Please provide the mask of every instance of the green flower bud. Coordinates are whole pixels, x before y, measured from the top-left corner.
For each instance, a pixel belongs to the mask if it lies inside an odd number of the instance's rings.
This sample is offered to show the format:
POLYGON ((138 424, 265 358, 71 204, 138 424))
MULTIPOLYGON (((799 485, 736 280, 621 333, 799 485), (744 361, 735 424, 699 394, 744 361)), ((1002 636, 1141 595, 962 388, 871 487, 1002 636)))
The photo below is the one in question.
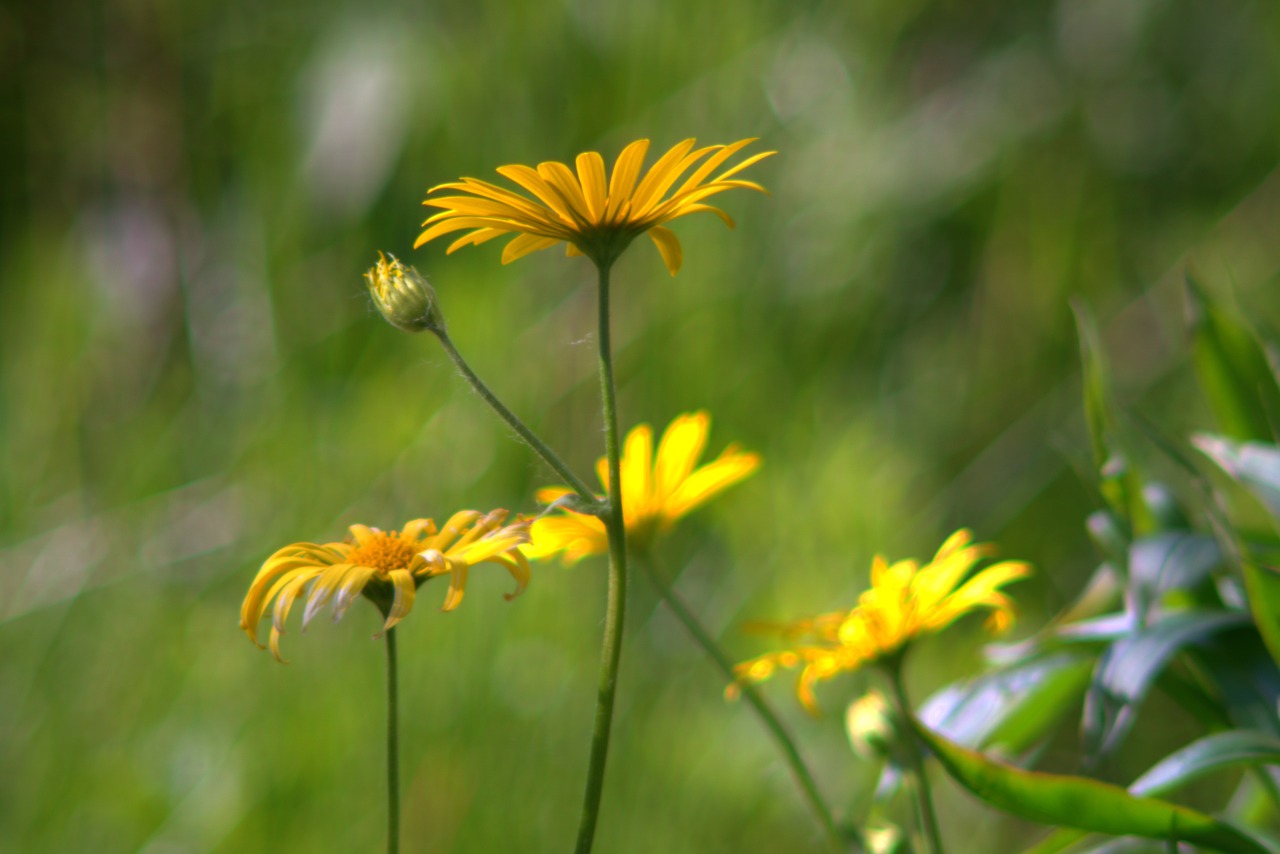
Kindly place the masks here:
POLYGON ((435 292, 427 280, 414 267, 404 265, 394 255, 379 253, 380 261, 364 275, 373 302, 383 316, 389 323, 406 332, 419 332, 427 330, 440 333, 445 330, 445 321, 439 309, 435 292))
POLYGON ((873 690, 851 703, 846 712, 846 730, 855 754, 866 760, 881 759, 888 756, 896 739, 895 714, 884 695, 878 691, 873 690))

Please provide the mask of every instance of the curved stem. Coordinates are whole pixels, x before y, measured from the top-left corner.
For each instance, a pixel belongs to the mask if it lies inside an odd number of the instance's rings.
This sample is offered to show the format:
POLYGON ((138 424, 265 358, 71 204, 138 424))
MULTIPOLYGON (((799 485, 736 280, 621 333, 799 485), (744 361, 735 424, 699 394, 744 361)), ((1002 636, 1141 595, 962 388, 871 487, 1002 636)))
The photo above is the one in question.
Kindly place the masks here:
MULTIPOLYGON (((741 696, 751 706, 774 739, 791 769, 792 774, 826 833, 834 851, 845 851, 848 841, 837 825, 795 743, 778 717, 754 685, 739 683, 741 696)), ((678 595, 649 555, 637 555, 637 561, 657 590, 660 596, 703 650, 730 682, 736 679, 733 664, 706 629, 678 595)))
POLYGON ((595 506, 598 502, 591 490, 558 456, 555 452, 539 438, 509 409, 500 401, 472 369, 456 348, 446 330, 440 330, 436 334, 449 357, 468 382, 481 397, 585 502, 595 506))
POLYGON ((385 631, 387 658, 387 773, 388 795, 388 826, 387 849, 388 854, 397 854, 399 847, 399 778, 398 755, 398 685, 396 644, 395 640, 396 630, 393 626, 385 631))
MULTIPOLYGON (((933 804, 930 784, 925 769, 917 734, 910 730, 901 741, 915 786, 916 802, 922 829, 928 849, 933 854, 943 854, 944 850, 933 804)), ((889 675, 899 716, 902 721, 909 720, 912 710, 902 678, 901 657, 885 661, 885 668, 889 675)))
POLYGON ((610 334, 609 295, 609 265, 599 265, 599 303, 598 326, 599 362, 609 479, 608 485, 609 507, 603 519, 608 533, 610 560, 606 619, 601 654, 601 665, 588 771, 576 847, 577 854, 589 854, 592 847, 602 793, 621 650, 627 587, 625 531, 620 484, 620 448, 610 334))

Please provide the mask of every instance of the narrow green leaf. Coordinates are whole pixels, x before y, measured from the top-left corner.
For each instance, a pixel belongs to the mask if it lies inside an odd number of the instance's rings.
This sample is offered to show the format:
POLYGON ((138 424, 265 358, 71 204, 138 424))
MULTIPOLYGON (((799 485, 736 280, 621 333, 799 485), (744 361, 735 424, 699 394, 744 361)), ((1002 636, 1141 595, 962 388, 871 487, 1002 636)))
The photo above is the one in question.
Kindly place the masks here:
POLYGON ((1165 593, 1172 590, 1189 590, 1199 587, 1222 562, 1222 555, 1216 541, 1210 536, 1183 531, 1168 531, 1139 539, 1132 544, 1129 557, 1130 576, 1129 583, 1130 601, 1140 623, 1145 622, 1147 613, 1151 606, 1159 603, 1165 593))
POLYGON ((920 707, 919 717, 931 727, 960 744, 980 748, 999 746, 1010 752, 1019 753, 1032 747, 1075 703, 1088 684, 1094 661, 1093 655, 1073 651, 1052 654, 991 671, 962 684, 952 685, 936 693, 920 707))
POLYGON ((1021 770, 955 744, 911 720, 912 727, 953 779, 980 799, 994 807, 1031 821, 1116 836, 1137 836, 1156 840, 1183 841, 1230 854, 1272 854, 1264 843, 1241 830, 1198 811, 1155 798, 1135 796, 1119 787, 1086 778, 1021 770))
POLYGON ((1128 791, 1138 795, 1162 795, 1175 790, 1190 781, 1213 771, 1242 764, 1280 764, 1280 738, 1260 732, 1245 730, 1232 730, 1206 736, 1178 750, 1161 760, 1131 785, 1128 791))
POLYGON ((1241 567, 1250 608, 1257 628, 1273 660, 1280 665, 1280 573, 1273 567, 1259 565, 1245 558, 1241 567))
POLYGON ((1193 358, 1201 384, 1223 432, 1237 440, 1272 441, 1275 437, 1271 422, 1280 412, 1280 392, 1263 348, 1252 330, 1222 311, 1188 273, 1187 286, 1188 321, 1191 333, 1193 358))
POLYGON ((1093 762, 1116 748, 1127 734, 1136 716, 1137 708, 1171 657, 1188 644, 1198 641, 1226 628, 1248 624, 1247 615, 1237 612, 1211 611, 1195 611, 1172 614, 1115 642, 1099 660, 1093 681, 1086 695, 1082 719, 1082 734, 1087 761, 1093 762))
MULTIPOLYGON (((1280 739, 1262 732, 1240 730, 1234 730, 1210 735, 1193 742, 1164 758, 1127 788, 1131 794, 1142 796, 1158 796, 1166 794, 1205 774, 1239 765, 1280 764, 1280 739)), ((1084 831, 1072 829, 1059 829, 1028 850, 1024 854, 1056 854, 1088 835, 1084 831)))
POLYGON ((1133 468, 1118 437, 1116 413, 1110 386, 1109 371, 1096 322, 1088 308, 1081 300, 1071 302, 1077 325, 1081 355, 1082 385, 1085 413, 1096 468, 1099 474, 1099 489, 1109 505, 1127 525, 1130 532, 1145 533, 1154 530, 1154 520, 1143 499, 1141 478, 1133 468))
POLYGON ((1192 437, 1192 444, 1212 459, 1220 468, 1243 486, 1264 504, 1273 516, 1280 519, 1280 446, 1255 442, 1238 442, 1211 434, 1198 434, 1192 437))

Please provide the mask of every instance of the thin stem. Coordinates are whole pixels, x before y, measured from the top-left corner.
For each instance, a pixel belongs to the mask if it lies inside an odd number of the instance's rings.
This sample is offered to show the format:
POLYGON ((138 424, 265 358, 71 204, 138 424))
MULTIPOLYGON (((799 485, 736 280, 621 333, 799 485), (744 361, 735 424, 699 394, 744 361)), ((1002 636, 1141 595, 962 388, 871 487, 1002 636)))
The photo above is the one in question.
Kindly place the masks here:
POLYGON ((388 828, 387 849, 388 854, 397 854, 399 847, 399 832, 400 824, 398 742, 398 685, 396 643, 396 629, 393 627, 385 631, 387 658, 387 762, 388 814, 389 824, 388 828))
POLYGON ((609 265, 599 265, 599 306, 598 325, 599 361, 609 478, 608 487, 609 505, 607 514, 603 517, 608 534, 610 559, 606 619, 601 654, 601 665, 589 763, 575 854, 589 854, 592 848, 603 787, 620 657, 625 613, 627 581, 625 531, 620 484, 620 447, 610 334, 609 295, 609 265))
POLYGON ((477 393, 579 496, 582 500, 593 505, 597 503, 597 499, 588 486, 561 460, 557 454, 538 437, 512 412, 500 401, 472 369, 459 352, 445 330, 440 330, 436 334, 450 359, 477 393))
MULTIPOLYGON (((752 708, 773 737, 787 762, 796 781, 823 827, 834 850, 845 852, 848 841, 839 829, 819 791, 816 783, 786 728, 754 685, 739 682, 740 695, 752 708)), ((703 650, 712 660, 730 682, 736 679, 733 664, 702 624, 674 590, 649 555, 638 555, 637 561, 668 606, 703 650)))
MULTIPOLYGON (((929 780, 925 770, 918 735, 907 726, 908 733, 901 739, 911 775, 914 779, 917 808, 922 829, 928 849, 933 854, 945 854, 934 808, 929 780)), ((903 683, 901 657, 886 661, 885 666, 890 678, 899 717, 904 722, 910 719, 912 708, 903 683)))

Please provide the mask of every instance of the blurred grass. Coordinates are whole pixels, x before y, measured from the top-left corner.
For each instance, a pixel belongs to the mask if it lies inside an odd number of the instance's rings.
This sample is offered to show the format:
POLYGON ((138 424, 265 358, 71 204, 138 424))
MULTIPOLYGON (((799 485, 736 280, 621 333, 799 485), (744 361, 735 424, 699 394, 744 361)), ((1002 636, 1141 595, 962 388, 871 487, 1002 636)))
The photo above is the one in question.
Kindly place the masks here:
MULTIPOLYGON (((1280 11, 1263 2, 696 3, 273 4, 73 2, 0 6, 0 768, 0 849, 26 851, 370 850, 382 836, 381 659, 371 612, 285 637, 288 668, 253 650, 236 628, 236 607, 258 563, 281 543, 338 536, 351 521, 387 526, 468 506, 531 510, 530 491, 549 477, 464 388, 431 342, 398 334, 372 316, 358 278, 381 247, 432 275, 459 345, 496 390, 583 470, 599 455, 590 270, 551 251, 501 268, 496 249, 410 251, 427 186, 596 147, 610 157, 633 137, 720 142, 755 134, 781 153, 755 173, 774 195, 726 200, 740 227, 681 220, 686 266, 676 280, 639 244, 616 271, 621 406, 627 424, 705 407, 714 413, 713 451, 733 440, 764 453, 765 469, 677 532, 667 551, 688 597, 742 657, 759 651, 739 622, 822 610, 853 601, 873 552, 924 556, 961 523, 1039 567, 1021 595, 1030 625, 1079 587, 1092 561, 1081 519, 1097 502, 1069 465, 1087 454, 1074 386, 1077 360, 1067 297, 1083 295, 1105 320, 1122 393, 1180 430, 1209 423, 1192 387, 1167 274, 1189 255, 1254 314, 1275 320, 1280 11)), ((402 632, 406 850, 563 850, 576 824, 603 599, 602 572, 545 566, 521 600, 502 602, 508 580, 479 574, 462 610, 442 616, 430 586, 402 632)), ((723 704, 718 680, 638 580, 599 847, 603 851, 793 851, 819 839, 785 771, 743 707, 723 704)), ((775 693, 836 804, 857 805, 872 781, 844 747, 838 715, 807 721, 778 685, 775 693)), ((977 639, 917 656, 912 681, 920 694, 976 666, 977 639)), ((1011 831, 948 791, 942 821, 977 851, 1011 831)), ((858 690, 854 678, 823 695, 833 713, 858 690)))

